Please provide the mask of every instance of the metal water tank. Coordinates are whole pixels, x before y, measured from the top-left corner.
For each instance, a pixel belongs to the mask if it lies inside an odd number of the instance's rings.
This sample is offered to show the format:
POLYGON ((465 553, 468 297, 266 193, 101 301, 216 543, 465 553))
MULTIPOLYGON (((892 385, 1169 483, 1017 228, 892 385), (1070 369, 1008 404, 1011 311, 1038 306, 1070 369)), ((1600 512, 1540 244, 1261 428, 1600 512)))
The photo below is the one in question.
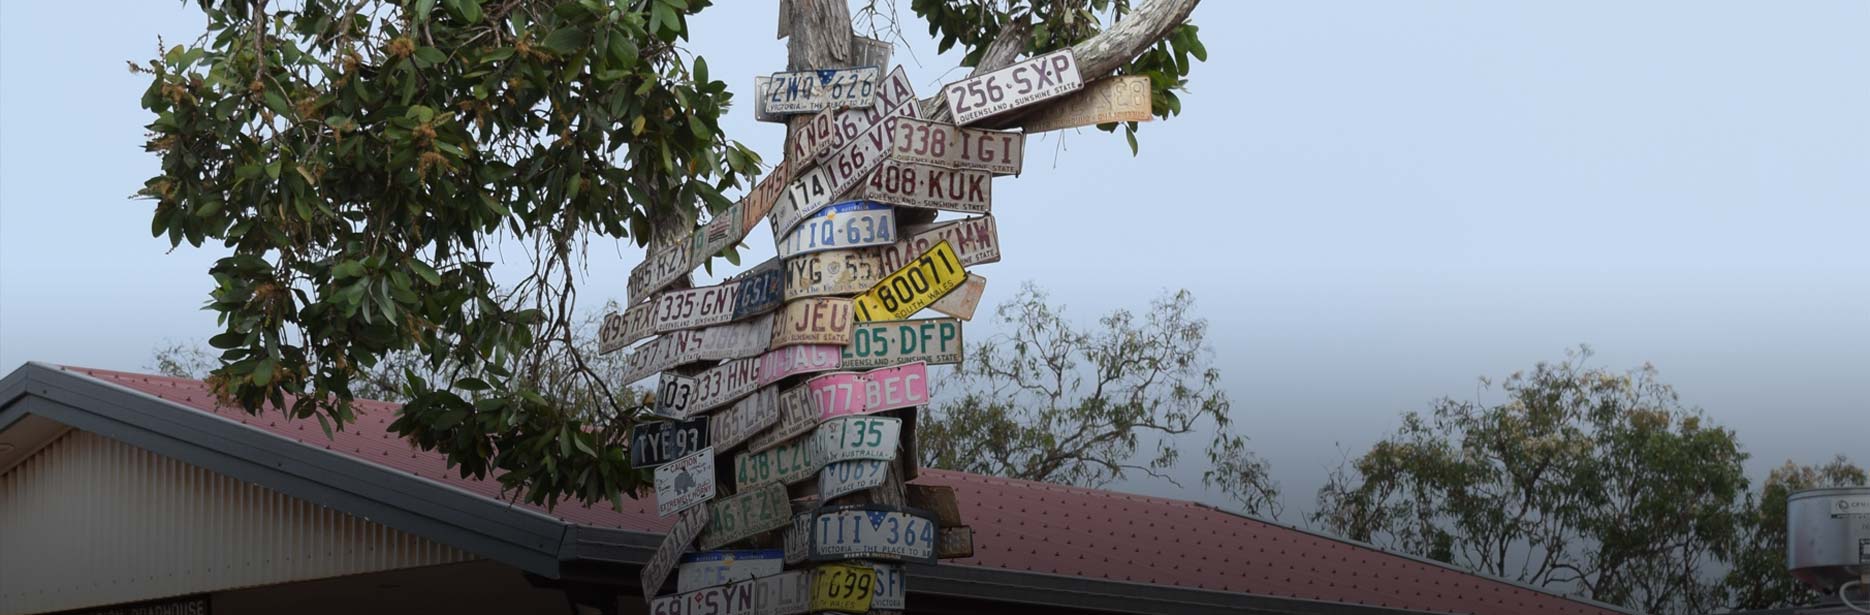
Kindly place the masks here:
POLYGON ((1787 505, 1788 531, 1788 567, 1793 577, 1826 594, 1834 594, 1841 585, 1859 579, 1870 570, 1870 487, 1842 487, 1804 490, 1789 494, 1787 505))

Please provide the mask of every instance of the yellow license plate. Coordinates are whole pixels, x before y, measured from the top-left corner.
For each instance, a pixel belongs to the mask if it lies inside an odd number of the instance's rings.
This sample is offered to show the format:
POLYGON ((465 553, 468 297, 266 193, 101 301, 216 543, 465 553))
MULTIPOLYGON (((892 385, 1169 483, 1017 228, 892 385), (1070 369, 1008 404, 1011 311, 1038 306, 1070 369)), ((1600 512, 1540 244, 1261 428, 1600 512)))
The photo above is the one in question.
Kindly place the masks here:
POLYGON ((855 318, 859 322, 897 320, 906 319, 933 303, 966 281, 967 275, 953 249, 944 239, 884 278, 869 290, 854 299, 855 318))
POLYGON ((869 611, 875 594, 876 584, 876 571, 874 567, 837 564, 820 565, 815 571, 810 606, 810 611, 838 611, 850 613, 865 613, 869 611))

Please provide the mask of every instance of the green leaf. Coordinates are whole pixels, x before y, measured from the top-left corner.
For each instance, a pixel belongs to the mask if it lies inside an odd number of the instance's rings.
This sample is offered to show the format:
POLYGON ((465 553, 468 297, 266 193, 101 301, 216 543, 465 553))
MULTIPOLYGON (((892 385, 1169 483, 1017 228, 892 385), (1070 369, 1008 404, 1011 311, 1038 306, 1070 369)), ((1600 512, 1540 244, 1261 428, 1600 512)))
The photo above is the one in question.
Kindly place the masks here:
POLYGON ((417 0, 415 12, 418 23, 425 23, 429 21, 433 8, 435 4, 435 0, 417 0))
POLYGON ((408 262, 411 269, 428 284, 438 286, 441 284, 441 279, 437 271, 427 264, 419 260, 412 259, 408 262))
POLYGON ((418 66, 427 67, 443 63, 447 60, 447 55, 438 49, 424 46, 417 49, 414 55, 417 62, 418 66))
POLYGON ((567 27, 556 30, 548 35, 543 42, 544 46, 561 54, 569 54, 582 48, 588 44, 588 37, 585 31, 579 28, 571 27, 567 27))
POLYGON ((270 357, 262 359, 256 363, 251 373, 251 379, 254 385, 263 387, 268 385, 272 380, 276 362, 270 357))
POLYGON ((442 414, 431 424, 431 428, 437 430, 447 430, 452 428, 458 424, 467 416, 468 411, 459 409, 446 412, 442 414))
POLYGON ((1128 144, 1134 156, 1138 154, 1138 143, 1134 129, 1126 129, 1125 134, 1128 144))

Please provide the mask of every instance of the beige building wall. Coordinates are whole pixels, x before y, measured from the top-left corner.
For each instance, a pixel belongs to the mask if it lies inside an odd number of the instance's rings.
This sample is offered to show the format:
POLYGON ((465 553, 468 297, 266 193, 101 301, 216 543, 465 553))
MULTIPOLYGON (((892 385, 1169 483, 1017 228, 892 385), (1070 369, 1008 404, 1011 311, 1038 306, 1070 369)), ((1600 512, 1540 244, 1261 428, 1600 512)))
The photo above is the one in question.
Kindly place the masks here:
POLYGON ((468 553, 76 429, 0 475, 0 615, 62 610, 238 588, 474 560, 468 553))

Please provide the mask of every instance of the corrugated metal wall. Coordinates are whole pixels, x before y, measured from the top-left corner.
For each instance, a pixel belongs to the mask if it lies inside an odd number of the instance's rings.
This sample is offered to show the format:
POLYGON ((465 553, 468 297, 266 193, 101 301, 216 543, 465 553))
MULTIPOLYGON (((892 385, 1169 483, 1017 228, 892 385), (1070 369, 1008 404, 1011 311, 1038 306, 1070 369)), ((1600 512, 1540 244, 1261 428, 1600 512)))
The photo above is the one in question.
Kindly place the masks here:
POLYGON ((470 554, 86 432, 72 431, 0 477, 0 614, 25 613, 84 607, 235 588, 471 560, 470 554))

